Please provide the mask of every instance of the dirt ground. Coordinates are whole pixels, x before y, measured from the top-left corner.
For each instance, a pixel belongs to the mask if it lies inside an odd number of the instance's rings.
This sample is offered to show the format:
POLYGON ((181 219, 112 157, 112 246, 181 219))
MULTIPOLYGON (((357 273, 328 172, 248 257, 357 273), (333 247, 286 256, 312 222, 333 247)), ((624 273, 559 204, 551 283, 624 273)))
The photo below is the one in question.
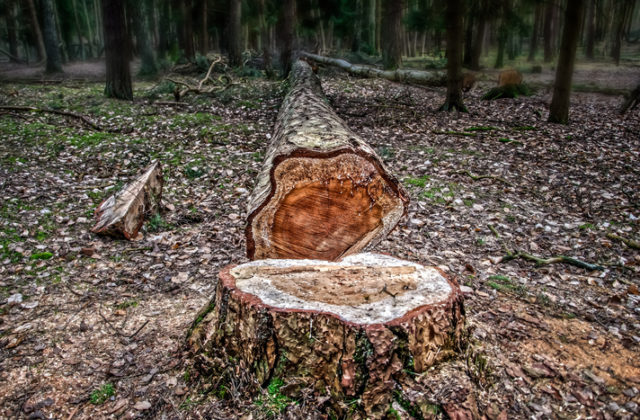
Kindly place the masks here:
MULTIPOLYGON (((254 394, 231 385, 206 393, 210 381, 193 370, 183 341, 199 309, 213 296, 218 269, 228 264, 244 262, 244 228, 246 200, 259 169, 284 90, 282 82, 233 75, 234 85, 214 97, 187 96, 181 105, 155 105, 152 100, 173 101, 166 84, 137 82, 134 103, 104 99, 96 65, 59 82, 34 83, 38 71, 27 74, 28 83, 18 83, 14 69, 1 68, 0 105, 26 105, 68 110, 86 115, 104 130, 95 131, 78 120, 58 115, 0 111, 0 385, 0 418, 323 418, 328 415, 322 402, 311 399, 294 401, 278 399, 269 388, 254 394), (130 242, 90 234, 94 207, 154 159, 161 159, 165 174, 164 213, 151 217, 138 240, 130 242)), ((525 418, 638 418, 640 402, 640 253, 620 239, 640 241, 640 110, 617 115, 623 97, 586 92, 574 93, 569 126, 546 123, 550 92, 542 87, 533 96, 487 102, 479 98, 494 83, 490 73, 464 97, 469 113, 437 113, 445 90, 354 78, 327 68, 319 73, 328 99, 353 130, 369 142, 411 193, 409 215, 375 250, 444 269, 464 285, 469 344, 459 358, 414 378, 411 386, 424 390, 428 404, 394 404, 392 417, 446 418, 443 410, 460 384, 474 394, 480 413, 490 419, 525 418), (561 263, 538 265, 526 259, 501 260, 507 253, 520 251, 546 258, 563 254, 599 266, 596 271, 561 263), (453 372, 452 378, 434 385, 435 379, 453 372)), ((616 69, 598 68, 579 76, 588 81, 611 80, 626 88, 634 85, 639 68, 628 66, 616 69)), ((550 80, 551 69, 545 70, 539 81, 550 80)))

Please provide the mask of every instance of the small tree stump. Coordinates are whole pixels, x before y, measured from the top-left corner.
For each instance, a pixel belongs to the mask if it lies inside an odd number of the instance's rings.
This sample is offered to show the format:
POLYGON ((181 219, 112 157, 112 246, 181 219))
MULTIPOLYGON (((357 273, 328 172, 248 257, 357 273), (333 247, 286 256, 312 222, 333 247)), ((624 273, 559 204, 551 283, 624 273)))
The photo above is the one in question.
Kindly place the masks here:
POLYGON ((100 204, 95 211, 96 225, 90 230, 95 233, 125 238, 130 240, 136 237, 147 216, 158 209, 161 201, 163 180, 160 162, 156 161, 145 169, 143 173, 117 193, 111 196, 100 204))
POLYGON ((291 86, 278 114, 273 138, 268 148, 263 166, 249 200, 246 234, 247 254, 250 259, 283 258, 336 260, 344 256, 370 249, 390 232, 405 212, 408 196, 396 179, 391 175, 373 149, 347 127, 345 123, 333 110, 324 96, 319 80, 305 61, 298 61, 294 65, 289 79, 291 86))
POLYGON ((419 373, 452 355, 460 344, 464 321, 462 298, 458 286, 437 269, 383 255, 365 253, 349 256, 338 262, 314 260, 260 260, 236 266, 229 266, 221 271, 215 297, 196 319, 188 340, 200 369, 209 374, 221 373, 227 367, 239 374, 252 373, 263 387, 276 378, 284 382, 283 390, 293 393, 301 388, 313 388, 318 395, 331 395, 331 403, 338 405, 346 400, 360 399, 367 416, 377 417, 387 411, 392 398, 392 392, 406 371, 419 373))

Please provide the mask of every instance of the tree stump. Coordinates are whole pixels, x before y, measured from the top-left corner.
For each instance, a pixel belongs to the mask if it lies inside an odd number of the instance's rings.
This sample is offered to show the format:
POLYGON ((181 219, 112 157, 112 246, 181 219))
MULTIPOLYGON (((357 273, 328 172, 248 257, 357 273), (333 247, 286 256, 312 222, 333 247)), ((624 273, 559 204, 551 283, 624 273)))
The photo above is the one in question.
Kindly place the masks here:
POLYGON ((277 260, 260 260, 236 266, 229 266, 221 271, 214 299, 198 316, 189 334, 188 342, 195 356, 197 366, 204 372, 218 374, 227 368, 241 374, 251 373, 263 387, 275 380, 283 381, 282 391, 293 395, 301 389, 313 389, 317 395, 328 395, 335 410, 348 401, 359 399, 367 416, 378 417, 386 413, 393 398, 392 393, 406 372, 421 373, 431 366, 451 356, 460 345, 464 321, 464 311, 459 287, 437 269, 383 255, 366 253, 349 256, 338 262, 287 259, 277 260))
POLYGON ((255 188, 249 199, 246 234, 247 254, 250 259, 280 258, 336 260, 344 256, 369 249, 379 242, 394 227, 405 212, 408 196, 371 147, 348 128, 343 120, 338 117, 324 97, 319 80, 305 61, 296 61, 290 76, 290 89, 284 100, 277 118, 274 134, 255 188))

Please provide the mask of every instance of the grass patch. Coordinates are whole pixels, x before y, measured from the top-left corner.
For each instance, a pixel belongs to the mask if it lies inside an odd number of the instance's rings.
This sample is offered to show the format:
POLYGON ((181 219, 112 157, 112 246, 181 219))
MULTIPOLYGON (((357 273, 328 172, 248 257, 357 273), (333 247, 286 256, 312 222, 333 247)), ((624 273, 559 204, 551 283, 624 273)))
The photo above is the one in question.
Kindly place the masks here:
POLYGON ((497 127, 489 126, 472 126, 474 127, 470 127, 463 130, 469 132, 485 132, 499 129, 497 127))
POLYGON ((30 257, 31 260, 48 260, 52 258, 53 254, 52 253, 47 251, 42 251, 44 252, 39 252, 33 253, 30 257))
POLYGON ((405 184, 420 188, 424 188, 429 180, 431 178, 427 175, 423 175, 423 176, 416 178, 410 177, 405 179, 405 184))
POLYGON ((520 96, 530 96, 533 92, 531 88, 527 84, 521 83, 523 84, 511 85, 507 85, 493 88, 483 95, 482 100, 493 100, 505 98, 517 98, 520 96))
POLYGON ((277 377, 272 379, 267 388, 266 396, 261 396, 254 402, 261 410, 264 415, 268 418, 272 418, 283 412, 289 405, 297 402, 279 392, 284 383, 280 378, 277 377))
POLYGON ((499 275, 493 275, 488 277, 488 286, 498 291, 503 292, 514 292, 520 294, 525 294, 527 291, 526 287, 516 283, 507 276, 499 275))
POLYGON ((158 232, 172 229, 173 225, 165 221, 159 213, 155 213, 149 220, 146 225, 147 231, 152 232, 158 232))
POLYGON ((109 383, 107 383, 96 389, 91 393, 90 398, 90 402, 95 405, 100 405, 104 403, 111 397, 115 395, 115 389, 113 385, 109 383))

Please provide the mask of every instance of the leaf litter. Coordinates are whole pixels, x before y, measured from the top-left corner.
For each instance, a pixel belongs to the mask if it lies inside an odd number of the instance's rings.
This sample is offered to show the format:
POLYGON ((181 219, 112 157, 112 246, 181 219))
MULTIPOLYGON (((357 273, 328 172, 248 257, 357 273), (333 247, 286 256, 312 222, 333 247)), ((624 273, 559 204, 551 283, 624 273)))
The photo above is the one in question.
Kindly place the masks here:
MULTIPOLYGON (((0 329, 0 417, 214 417, 266 417, 260 398, 232 387, 201 394, 215 378, 198 377, 183 346, 186 332, 215 289, 217 271, 226 264, 244 262, 244 227, 246 200, 262 161, 283 92, 282 83, 247 78, 219 97, 185 97, 185 106, 155 105, 145 97, 155 86, 137 82, 135 103, 103 99, 101 84, 69 82, 54 86, 4 84, 4 105, 49 107, 84 114, 107 132, 100 132, 62 115, 3 113, 0 117, 0 329), (128 242, 90 234, 95 206, 119 189, 155 158, 165 166, 164 210, 151 216, 136 240, 128 242), (90 398, 109 384, 114 390, 97 405, 90 398)), ((474 395, 479 411, 489 418, 560 417, 631 418, 639 414, 640 254, 617 237, 638 242, 640 134, 638 110, 621 117, 615 112, 621 97, 582 92, 573 94, 570 126, 545 123, 550 93, 541 91, 530 97, 485 102, 478 87, 464 98, 470 114, 437 113, 444 92, 371 79, 353 79, 339 72, 325 71, 321 76, 328 99, 353 130, 365 137, 412 194, 408 216, 376 250, 442 268, 456 277, 464 287, 470 343, 459 358, 413 379, 404 390, 407 397, 393 407, 417 406, 426 394, 433 407, 464 407, 462 395, 474 395), (506 248, 546 258, 563 255, 602 266, 604 270, 589 271, 563 263, 540 266, 523 258, 502 262, 506 248)), ((288 405, 279 416, 318 417, 323 412, 321 399, 288 405)))

